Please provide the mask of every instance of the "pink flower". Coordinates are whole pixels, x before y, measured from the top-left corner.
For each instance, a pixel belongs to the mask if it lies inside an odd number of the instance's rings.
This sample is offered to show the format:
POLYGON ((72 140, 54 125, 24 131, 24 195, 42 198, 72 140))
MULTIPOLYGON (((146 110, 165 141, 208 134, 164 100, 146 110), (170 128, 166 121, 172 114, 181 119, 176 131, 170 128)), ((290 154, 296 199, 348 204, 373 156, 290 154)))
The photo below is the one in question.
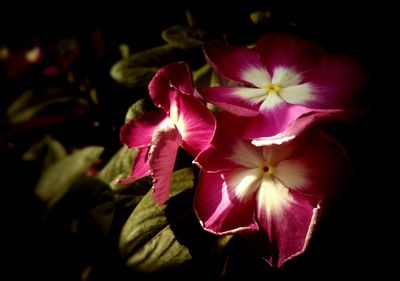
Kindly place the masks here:
POLYGON ((120 182, 125 183, 131 182, 143 176, 151 174, 153 178, 153 193, 156 203, 161 204, 168 200, 169 189, 177 151, 180 146, 194 157, 209 144, 214 134, 215 122, 213 115, 202 103, 193 96, 194 90, 190 68, 184 63, 174 63, 164 67, 155 75, 149 85, 149 93, 155 105, 161 109, 147 112, 123 126, 120 133, 120 140, 130 148, 141 148, 133 164, 131 173, 129 177, 120 182))
POLYGON ((242 139, 240 135, 245 130, 246 124, 243 119, 224 112, 217 118, 217 131, 211 145, 199 154, 195 162, 202 169, 194 202, 195 211, 204 229, 215 234, 232 234, 260 230, 266 232, 265 241, 269 247, 269 253, 265 258, 270 264, 280 266, 287 260, 303 252, 312 234, 319 215, 322 201, 326 195, 339 186, 344 183, 348 162, 343 152, 336 142, 322 132, 310 127, 295 138, 280 145, 260 146, 254 146, 248 141, 242 139), (230 129, 231 125, 235 123, 234 130, 230 129))
POLYGON ((216 42, 206 44, 204 50, 207 61, 218 74, 227 79, 236 82, 238 86, 222 86, 199 89, 200 94, 208 101, 231 113, 242 116, 252 117, 244 135, 245 139, 252 139, 266 137, 272 137, 287 130, 301 115, 312 114, 328 116, 335 118, 357 114, 357 97, 363 85, 364 74, 356 62, 350 58, 345 56, 328 54, 317 45, 297 38, 287 34, 267 34, 258 41, 255 50, 240 46, 229 46, 216 42))

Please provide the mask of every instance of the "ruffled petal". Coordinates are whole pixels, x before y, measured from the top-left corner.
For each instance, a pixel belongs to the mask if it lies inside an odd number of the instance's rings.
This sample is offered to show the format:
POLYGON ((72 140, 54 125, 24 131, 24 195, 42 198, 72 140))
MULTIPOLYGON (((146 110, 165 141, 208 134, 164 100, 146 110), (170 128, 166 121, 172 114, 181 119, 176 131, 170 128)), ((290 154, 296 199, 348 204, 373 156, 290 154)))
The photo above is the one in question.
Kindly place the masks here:
POLYGON ((194 157, 196 157, 198 153, 208 146, 214 134, 216 127, 216 122, 212 113, 198 100, 192 96, 186 95, 179 95, 176 97, 177 111, 177 123, 176 125, 182 137, 182 147, 194 157))
POLYGON ((278 180, 270 178, 264 178, 257 195, 257 215, 258 221, 268 236, 269 241, 269 254, 265 258, 271 265, 280 267, 286 261, 302 253, 306 248, 316 224, 317 219, 319 215, 319 208, 318 203, 321 198, 315 197, 307 197, 295 191, 291 191, 286 188, 278 180))
POLYGON ((151 170, 151 174, 153 178, 153 185, 152 189, 154 198, 157 204, 163 204, 168 198, 174 165, 176 158, 177 151, 181 143, 182 139, 178 131, 175 127, 164 126, 159 128, 155 133, 152 140, 152 145, 149 154, 149 161, 151 170))
POLYGON ((208 102, 213 104, 219 107, 224 110, 236 115, 243 116, 249 116, 247 117, 255 116, 259 114, 259 104, 266 98, 266 94, 264 89, 254 88, 239 87, 223 86, 214 87, 204 88, 198 89, 198 91, 203 98, 208 102))
POLYGON ((133 164, 129 176, 123 179, 119 180, 118 184, 126 184, 131 183, 143 177, 148 176, 151 174, 150 167, 148 160, 148 154, 150 147, 151 146, 146 146, 148 147, 144 147, 140 148, 133 162, 133 164))
POLYGON ((219 173, 212 173, 200 172, 199 182, 194 200, 194 209, 204 229, 215 234, 227 234, 242 233, 259 229, 255 219, 255 197, 251 196, 240 201, 229 188, 219 173))
POLYGON ((323 52, 322 48, 316 44, 287 34, 268 33, 259 40, 256 45, 256 49, 263 63, 267 68, 268 71, 274 78, 276 69, 284 67, 302 75, 308 72, 318 61, 323 52))
POLYGON ((155 111, 149 111, 144 113, 137 118, 130 121, 121 128, 120 133, 120 139, 122 143, 126 145, 130 148, 135 147, 141 147, 150 145, 153 134, 158 127, 163 123, 167 121, 167 117, 164 111, 160 110, 155 111))
POLYGON ((205 56, 208 62, 215 72, 225 78, 234 81, 257 87, 262 88, 271 81, 271 78, 256 52, 254 50, 240 46, 230 46, 223 44, 220 42, 212 42, 204 45, 204 50, 205 56))

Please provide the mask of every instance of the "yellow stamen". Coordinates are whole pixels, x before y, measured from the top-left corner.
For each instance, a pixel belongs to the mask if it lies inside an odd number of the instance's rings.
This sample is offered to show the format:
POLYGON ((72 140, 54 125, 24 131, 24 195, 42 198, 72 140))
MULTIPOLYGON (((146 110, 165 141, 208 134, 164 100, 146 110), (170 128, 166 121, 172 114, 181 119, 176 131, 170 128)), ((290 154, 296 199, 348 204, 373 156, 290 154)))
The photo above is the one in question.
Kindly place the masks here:
POLYGON ((281 88, 282 87, 278 84, 274 84, 270 83, 272 84, 268 84, 265 88, 267 94, 271 92, 274 92, 278 94, 280 92, 281 88))
POLYGON ((265 162, 263 162, 259 164, 259 168, 262 175, 263 176, 271 176, 273 173, 273 166, 265 162))

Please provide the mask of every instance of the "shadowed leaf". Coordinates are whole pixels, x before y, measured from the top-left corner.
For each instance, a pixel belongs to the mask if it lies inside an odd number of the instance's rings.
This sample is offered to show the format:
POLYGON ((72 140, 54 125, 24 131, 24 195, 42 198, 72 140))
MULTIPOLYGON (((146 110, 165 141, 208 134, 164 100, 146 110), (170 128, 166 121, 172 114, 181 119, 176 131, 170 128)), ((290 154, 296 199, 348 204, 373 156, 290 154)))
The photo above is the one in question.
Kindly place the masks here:
POLYGON ((63 197, 73 183, 98 159, 103 150, 103 147, 91 146, 82 149, 62 159, 51 166, 43 172, 36 186, 35 191, 37 196, 47 203, 47 206, 50 208, 63 197))
MULTIPOLYGON (((155 203, 150 190, 143 198, 134 210, 124 226, 121 233, 119 245, 121 253, 126 262, 129 267, 138 271, 149 272, 153 272, 185 263, 191 259, 191 255, 188 248, 182 245, 176 238, 170 226, 178 223, 186 215, 182 214, 173 221, 168 221, 165 213, 168 203, 160 206, 155 203)), ((194 174, 192 168, 185 168, 174 173, 171 185, 171 197, 178 196, 183 191, 193 186, 194 174)))

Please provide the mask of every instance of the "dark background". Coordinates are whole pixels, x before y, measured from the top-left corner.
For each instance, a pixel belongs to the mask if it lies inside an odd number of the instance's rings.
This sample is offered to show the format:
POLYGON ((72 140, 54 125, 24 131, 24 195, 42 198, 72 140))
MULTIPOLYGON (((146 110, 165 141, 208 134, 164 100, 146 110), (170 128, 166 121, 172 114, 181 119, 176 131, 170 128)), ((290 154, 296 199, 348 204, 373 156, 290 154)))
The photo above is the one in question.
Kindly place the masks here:
MULTIPOLYGON (((330 51, 350 54, 367 70, 369 79, 364 95, 370 108, 367 114, 358 119, 327 128, 344 146, 353 162, 355 175, 353 181, 338 198, 334 199, 308 253, 297 261, 289 264, 279 273, 264 266, 251 250, 241 245, 232 259, 234 265, 227 274, 227 280, 260 273, 263 278, 279 278, 284 274, 302 273, 308 276, 357 275, 376 274, 382 277, 388 274, 393 268, 389 253, 396 253, 393 228, 397 225, 395 206, 392 202, 398 186, 388 160, 396 161, 397 150, 394 135, 398 127, 394 103, 398 90, 396 77, 397 53, 394 38, 398 35, 395 30, 396 10, 381 1, 360 4, 337 1, 318 3, 294 1, 255 1, 164 1, 159 3, 151 1, 134 1, 126 3, 111 2, 88 5, 64 1, 53 4, 41 3, 6 5, 1 8, 0 40, 18 50, 36 38, 50 46, 62 38, 78 35, 83 41, 97 29, 103 36, 106 53, 101 61, 96 60, 88 49, 75 67, 82 77, 87 76, 98 91, 100 105, 82 115, 75 115, 63 121, 43 126, 14 127, 2 122, 1 152, 3 213, 5 225, 2 229, 4 246, 2 253, 15 279, 23 275, 42 280, 75 280, 74 275, 66 272, 70 267, 72 272, 76 259, 81 255, 77 249, 71 250, 64 245, 51 244, 57 239, 50 238, 41 224, 42 209, 32 191, 39 172, 36 166, 19 161, 20 154, 33 143, 49 132, 69 148, 100 144, 105 147, 104 158, 110 157, 119 147, 118 130, 123 123, 126 109, 137 98, 126 88, 115 83, 109 76, 109 69, 119 59, 118 44, 125 43, 135 52, 161 44, 160 32, 169 26, 186 23, 184 14, 186 9, 191 10, 199 25, 210 32, 212 38, 219 38, 224 33, 230 43, 245 44, 253 42, 266 31, 286 31, 318 42, 330 51), (249 19, 249 13, 258 10, 270 10, 273 18, 266 25, 254 26, 249 19), (101 126, 93 127, 93 121, 98 121, 101 126)), ((7 106, 26 85, 54 83, 27 73, 19 80, 1 77, 1 114, 5 112, 7 106)), ((119 264, 111 249, 102 254, 102 262, 110 267, 92 280, 135 280, 119 264)))

